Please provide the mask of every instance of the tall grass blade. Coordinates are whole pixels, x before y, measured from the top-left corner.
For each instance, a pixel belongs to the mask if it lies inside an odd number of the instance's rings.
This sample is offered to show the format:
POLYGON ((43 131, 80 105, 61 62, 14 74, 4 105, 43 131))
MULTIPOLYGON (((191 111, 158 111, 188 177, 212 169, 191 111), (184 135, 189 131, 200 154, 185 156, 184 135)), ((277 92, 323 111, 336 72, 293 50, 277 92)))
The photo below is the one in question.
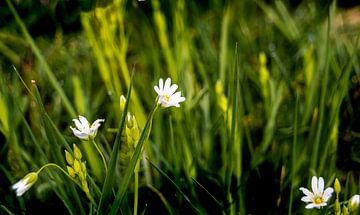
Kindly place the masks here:
POLYGON ((115 177, 116 167, 117 162, 118 158, 118 154, 120 147, 120 141, 123 129, 124 129, 126 116, 127 116, 127 112, 130 99, 131 92, 133 84, 134 70, 132 72, 129 88, 128 86, 128 94, 127 92, 125 107, 120 119, 118 132, 117 132, 114 144, 113 149, 110 156, 110 163, 107 170, 106 175, 105 181, 103 186, 102 193, 99 204, 97 212, 98 215, 105 214, 108 208, 107 205, 110 199, 112 192, 112 184, 115 177))
POLYGON ((190 199, 181 189, 168 175, 157 166, 153 163, 150 161, 149 161, 152 166, 163 176, 170 182, 175 186, 178 191, 184 198, 189 204, 194 211, 195 212, 198 214, 201 214, 199 209, 192 203, 190 199))
POLYGON ((156 103, 154 107, 149 115, 149 117, 141 134, 138 142, 133 155, 125 171, 125 173, 122 179, 114 201, 114 204, 112 205, 110 214, 117 214, 117 212, 123 201, 129 183, 134 172, 135 167, 143 148, 143 146, 147 139, 148 138, 151 127, 153 116, 157 108, 157 104, 156 103))
POLYGON ((11 12, 14 15, 16 22, 24 36, 26 40, 29 44, 32 50, 39 61, 39 63, 45 72, 50 83, 54 89, 59 95, 61 98, 64 105, 70 116, 74 118, 76 115, 76 113, 72 105, 68 99, 56 78, 49 66, 42 55, 39 49, 36 45, 33 39, 29 33, 24 23, 21 19, 10 0, 6 0, 6 1, 11 12))

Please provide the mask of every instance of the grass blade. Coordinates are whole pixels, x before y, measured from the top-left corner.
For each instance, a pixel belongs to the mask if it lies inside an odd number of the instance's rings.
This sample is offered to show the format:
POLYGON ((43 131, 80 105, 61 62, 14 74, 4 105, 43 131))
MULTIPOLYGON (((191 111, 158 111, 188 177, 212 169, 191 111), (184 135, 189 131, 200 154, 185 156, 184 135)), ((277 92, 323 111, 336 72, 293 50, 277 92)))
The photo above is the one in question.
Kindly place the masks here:
POLYGON ((110 157, 110 162, 103 187, 97 213, 98 215, 103 214, 104 214, 107 209, 105 205, 109 201, 111 194, 111 187, 113 180, 115 177, 115 172, 118 156, 118 151, 119 153, 121 135, 125 125, 125 121, 130 100, 131 91, 132 89, 133 83, 134 69, 131 76, 130 84, 128 90, 127 96, 126 97, 126 101, 123 113, 122 113, 117 134, 116 135, 115 142, 110 157))
POLYGON ((135 167, 141 153, 143 146, 149 135, 149 133, 151 129, 151 125, 153 116, 157 108, 157 104, 154 105, 156 105, 151 112, 143 130, 141 134, 135 150, 130 162, 125 171, 124 177, 123 177, 118 191, 115 198, 113 206, 112 205, 110 214, 117 214, 117 211, 121 205, 123 200, 129 183, 135 167))
POLYGON ((6 1, 11 12, 14 15, 16 22, 24 36, 26 40, 29 44, 32 50, 39 61, 39 63, 45 72, 50 83, 61 98, 64 105, 66 109, 71 116, 71 117, 75 118, 76 114, 76 113, 72 105, 65 94, 63 90, 49 66, 40 52, 39 48, 36 45, 34 41, 26 28, 25 24, 24 23, 21 19, 10 0, 6 0, 6 1))
POLYGON ((200 210, 193 204, 192 203, 188 196, 183 192, 182 191, 180 187, 163 171, 153 163, 150 161, 148 162, 163 176, 168 180, 175 186, 178 191, 184 198, 189 204, 194 211, 195 212, 198 214, 200 214, 200 210))

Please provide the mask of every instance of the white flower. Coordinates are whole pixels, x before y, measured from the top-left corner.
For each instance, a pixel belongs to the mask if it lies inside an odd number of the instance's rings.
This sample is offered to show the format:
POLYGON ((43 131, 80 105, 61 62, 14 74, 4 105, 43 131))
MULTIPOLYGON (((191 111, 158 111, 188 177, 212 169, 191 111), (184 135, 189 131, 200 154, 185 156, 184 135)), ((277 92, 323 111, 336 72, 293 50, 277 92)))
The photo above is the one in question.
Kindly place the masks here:
POLYGON ((175 84, 171 85, 171 79, 169 78, 167 78, 164 86, 163 80, 161 77, 159 81, 159 86, 154 85, 154 89, 158 95, 158 104, 161 104, 163 108, 164 107, 172 107, 170 106, 180 107, 179 102, 181 102, 185 101, 185 97, 183 97, 181 96, 181 92, 174 92, 177 90, 178 86, 175 84))
POLYGON ((354 211, 359 207, 360 203, 360 195, 354 195, 354 197, 353 195, 349 201, 348 205, 348 209, 351 211, 354 211))
POLYGON ((300 190, 306 195, 301 198, 301 200, 307 203, 310 203, 304 207, 308 209, 315 208, 320 209, 320 207, 328 205, 327 204, 328 200, 331 196, 334 190, 330 187, 324 190, 324 179, 320 176, 318 180, 316 176, 312 176, 312 192, 310 191, 306 188, 300 187, 300 190))
POLYGON ((85 117, 79 115, 79 119, 73 119, 73 120, 75 124, 76 128, 74 128, 70 126, 70 129, 73 131, 74 135, 81 139, 85 140, 89 140, 89 138, 93 139, 96 136, 98 128, 102 125, 100 123, 106 121, 103 119, 98 119, 91 125, 85 117))
POLYGON ((36 182, 38 178, 38 174, 34 172, 32 172, 28 174, 22 179, 13 185, 12 184, 12 189, 16 190, 16 194, 17 196, 21 196, 36 182))

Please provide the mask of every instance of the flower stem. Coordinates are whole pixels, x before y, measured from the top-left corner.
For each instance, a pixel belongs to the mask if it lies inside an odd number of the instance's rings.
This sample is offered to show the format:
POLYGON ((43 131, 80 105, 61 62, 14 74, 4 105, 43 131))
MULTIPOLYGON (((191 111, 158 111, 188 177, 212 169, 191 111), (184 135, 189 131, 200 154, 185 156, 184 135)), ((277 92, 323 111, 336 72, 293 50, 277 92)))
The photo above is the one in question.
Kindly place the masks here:
MULTIPOLYGON (((36 173, 38 174, 47 167, 55 167, 62 171, 65 175, 81 188, 82 186, 62 168, 58 165, 54 163, 50 163, 46 164, 39 169, 36 173)), ((92 204, 96 204, 93 198, 89 192, 85 192, 88 198, 91 202, 92 204)))
MULTIPOLYGON (((134 176, 134 204, 133 215, 137 215, 138 205, 138 191, 139 177, 139 173, 138 168, 135 167, 134 176)), ((136 166, 139 167, 140 163, 138 159, 136 166)))
POLYGON ((97 144, 94 139, 91 139, 91 141, 95 147, 96 149, 99 153, 102 159, 105 169, 106 172, 107 170, 107 166, 105 158, 103 154, 97 144))

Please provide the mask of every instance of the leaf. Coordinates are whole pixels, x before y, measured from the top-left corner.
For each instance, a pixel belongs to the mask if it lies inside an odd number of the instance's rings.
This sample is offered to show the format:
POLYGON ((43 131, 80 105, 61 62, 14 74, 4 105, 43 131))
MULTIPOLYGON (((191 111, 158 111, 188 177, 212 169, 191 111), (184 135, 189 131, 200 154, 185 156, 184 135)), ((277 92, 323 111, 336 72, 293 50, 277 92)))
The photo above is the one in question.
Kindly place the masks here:
POLYGON ((119 148, 120 150, 121 135, 125 125, 125 121, 127 114, 128 107, 133 83, 134 69, 131 76, 130 84, 127 92, 125 107, 120 119, 118 132, 117 132, 114 144, 113 149, 110 156, 110 162, 106 175, 105 181, 103 186, 102 193, 99 204, 97 212, 98 215, 104 214, 107 209, 106 206, 108 204, 112 191, 111 186, 113 181, 115 177, 115 172, 118 156, 119 148))
POLYGON ((117 211, 121 205, 123 200, 129 183, 140 155, 144 144, 148 137, 151 129, 151 125, 153 116, 158 106, 155 103, 155 107, 154 107, 149 115, 149 117, 141 134, 138 142, 133 155, 129 164, 122 179, 120 186, 115 198, 113 206, 112 205, 111 210, 110 214, 117 214, 117 211))

